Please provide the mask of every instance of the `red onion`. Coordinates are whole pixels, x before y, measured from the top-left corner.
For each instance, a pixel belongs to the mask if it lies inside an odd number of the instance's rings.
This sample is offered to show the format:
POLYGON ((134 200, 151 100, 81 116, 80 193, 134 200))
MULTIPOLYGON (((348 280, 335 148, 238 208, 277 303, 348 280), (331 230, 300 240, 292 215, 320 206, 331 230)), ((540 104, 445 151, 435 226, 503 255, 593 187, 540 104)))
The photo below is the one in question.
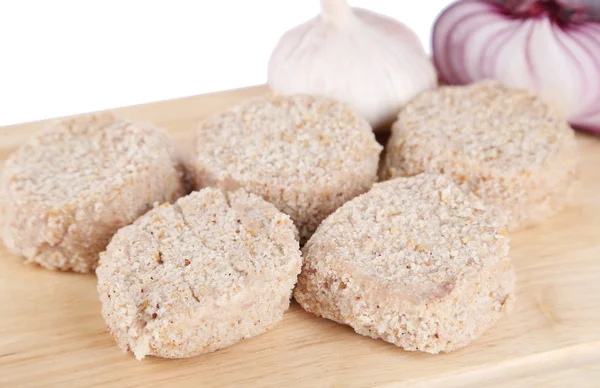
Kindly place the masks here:
POLYGON ((435 23, 433 34, 433 49, 434 61, 443 82, 450 84, 465 84, 488 78, 499 80, 510 87, 525 88, 537 93, 549 103, 557 107, 574 127, 600 134, 600 0, 462 0, 451 5, 442 12, 435 23))

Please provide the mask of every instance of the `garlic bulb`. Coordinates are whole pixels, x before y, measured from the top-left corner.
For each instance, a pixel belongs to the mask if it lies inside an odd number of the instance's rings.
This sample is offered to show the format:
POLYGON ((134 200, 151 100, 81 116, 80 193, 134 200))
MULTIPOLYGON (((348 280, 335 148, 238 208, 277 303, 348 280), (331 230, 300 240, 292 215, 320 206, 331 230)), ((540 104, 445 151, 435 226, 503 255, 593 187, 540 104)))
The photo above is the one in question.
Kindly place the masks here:
POLYGON ((433 32, 433 47, 434 61, 443 82, 451 84, 465 84, 488 78, 499 80, 510 87, 528 89, 539 94, 548 103, 555 106, 574 127, 600 133, 600 0, 470 0, 457 2, 444 10, 437 20, 433 32))
POLYGON ((321 14, 305 23, 292 29, 283 35, 271 56, 268 69, 268 84, 273 91, 285 94, 305 94, 322 95, 346 102, 375 128, 380 128, 394 120, 401 107, 416 95, 437 85, 435 70, 416 35, 407 27, 395 20, 364 9, 351 8, 345 0, 321 0, 321 14))

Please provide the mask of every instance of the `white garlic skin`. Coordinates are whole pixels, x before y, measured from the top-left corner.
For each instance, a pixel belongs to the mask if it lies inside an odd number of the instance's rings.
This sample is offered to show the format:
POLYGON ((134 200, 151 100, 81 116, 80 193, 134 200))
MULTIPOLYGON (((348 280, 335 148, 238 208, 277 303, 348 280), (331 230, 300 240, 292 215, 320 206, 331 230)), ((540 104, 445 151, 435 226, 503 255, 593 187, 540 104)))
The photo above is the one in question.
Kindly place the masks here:
POLYGON ((271 56, 268 68, 268 85, 275 92, 288 95, 295 94, 324 95, 347 103, 376 129, 383 129, 393 121, 403 106, 418 94, 437 86, 437 76, 433 65, 414 32, 396 20, 363 9, 349 8, 345 2, 322 0, 322 13, 313 19, 284 33, 271 56))

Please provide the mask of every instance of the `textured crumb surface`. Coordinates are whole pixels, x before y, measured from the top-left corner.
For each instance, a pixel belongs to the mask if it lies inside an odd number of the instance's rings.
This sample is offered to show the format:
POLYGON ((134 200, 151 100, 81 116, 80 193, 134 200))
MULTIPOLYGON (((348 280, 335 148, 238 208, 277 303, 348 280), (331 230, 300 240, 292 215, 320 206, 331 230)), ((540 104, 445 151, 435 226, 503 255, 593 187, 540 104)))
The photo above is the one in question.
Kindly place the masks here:
POLYGON ((376 180, 379 154, 382 148, 377 142, 367 122, 358 116, 346 105, 327 98, 307 96, 270 96, 241 104, 208 119, 202 123, 197 136, 195 168, 196 187, 215 186, 226 189, 241 187, 262 197, 290 216, 299 229, 301 240, 307 239, 325 217, 346 201, 368 190, 376 180))
POLYGON ((463 87, 445 87, 424 93, 407 105, 392 128, 392 135, 386 147, 386 155, 380 175, 382 179, 415 175, 423 172, 448 174, 463 190, 473 192, 490 205, 497 207, 508 215, 509 229, 514 230, 536 224, 560 210, 572 199, 576 186, 578 154, 573 131, 554 111, 538 98, 526 91, 507 89, 498 82, 489 80, 463 87))
POLYGON ((187 191, 181 163, 166 134, 150 125, 133 123, 108 113, 76 116, 53 122, 9 157, 0 176, 0 210, 2 214, 1 233, 4 244, 15 253, 47 268, 83 272, 93 271, 97 264, 99 252, 103 251, 117 229, 132 222, 151 207, 153 202, 173 201, 187 191))
POLYGON ((97 270, 99 295, 102 303, 102 314, 121 349, 133 351, 138 360, 148 355, 172 358, 189 357, 223 348, 244 339, 263 333, 282 319, 284 311, 289 307, 290 297, 300 271, 302 260, 296 235, 297 231, 290 218, 258 196, 239 190, 226 193, 218 189, 207 188, 181 198, 174 205, 164 204, 156 207, 130 225, 119 230, 101 256, 97 270))
POLYGON ((359 334, 382 339, 408 350, 419 350, 431 353, 446 352, 465 346, 497 321, 513 305, 514 273, 509 256, 509 242, 504 227, 505 221, 472 194, 466 194, 444 176, 421 174, 410 178, 400 178, 377 184, 368 192, 346 203, 324 221, 303 248, 304 264, 294 295, 302 307, 309 312, 351 326, 359 334))

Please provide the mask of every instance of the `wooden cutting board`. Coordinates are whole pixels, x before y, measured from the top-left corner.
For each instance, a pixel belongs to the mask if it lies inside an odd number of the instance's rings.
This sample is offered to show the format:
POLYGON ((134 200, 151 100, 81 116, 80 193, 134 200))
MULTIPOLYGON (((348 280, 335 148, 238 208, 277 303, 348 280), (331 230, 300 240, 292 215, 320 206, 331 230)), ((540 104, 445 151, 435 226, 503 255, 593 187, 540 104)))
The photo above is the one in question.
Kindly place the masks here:
MULTIPOLYGON (((600 139, 579 134, 583 186, 580 203, 538 227, 511 236, 513 257, 518 274, 518 300, 514 311, 473 344, 451 354, 433 355, 404 351, 382 341, 359 336, 349 328, 306 313, 295 303, 285 315, 284 321, 267 333, 214 353, 190 359, 172 360, 149 358, 139 362, 116 347, 100 315, 94 276, 52 272, 30 265, 23 265, 21 259, 0 248, 0 387, 82 386, 143 387, 303 386, 312 387, 396 386, 427 387, 491 386, 600 387, 600 139)), ((198 121, 207 114, 239 100, 264 93, 266 89, 258 87, 119 109, 117 113, 130 118, 150 121, 170 131, 181 145, 189 144, 190 132, 198 121)), ((41 122, 0 128, 0 159, 4 160, 10 152, 40 127, 41 122)))

